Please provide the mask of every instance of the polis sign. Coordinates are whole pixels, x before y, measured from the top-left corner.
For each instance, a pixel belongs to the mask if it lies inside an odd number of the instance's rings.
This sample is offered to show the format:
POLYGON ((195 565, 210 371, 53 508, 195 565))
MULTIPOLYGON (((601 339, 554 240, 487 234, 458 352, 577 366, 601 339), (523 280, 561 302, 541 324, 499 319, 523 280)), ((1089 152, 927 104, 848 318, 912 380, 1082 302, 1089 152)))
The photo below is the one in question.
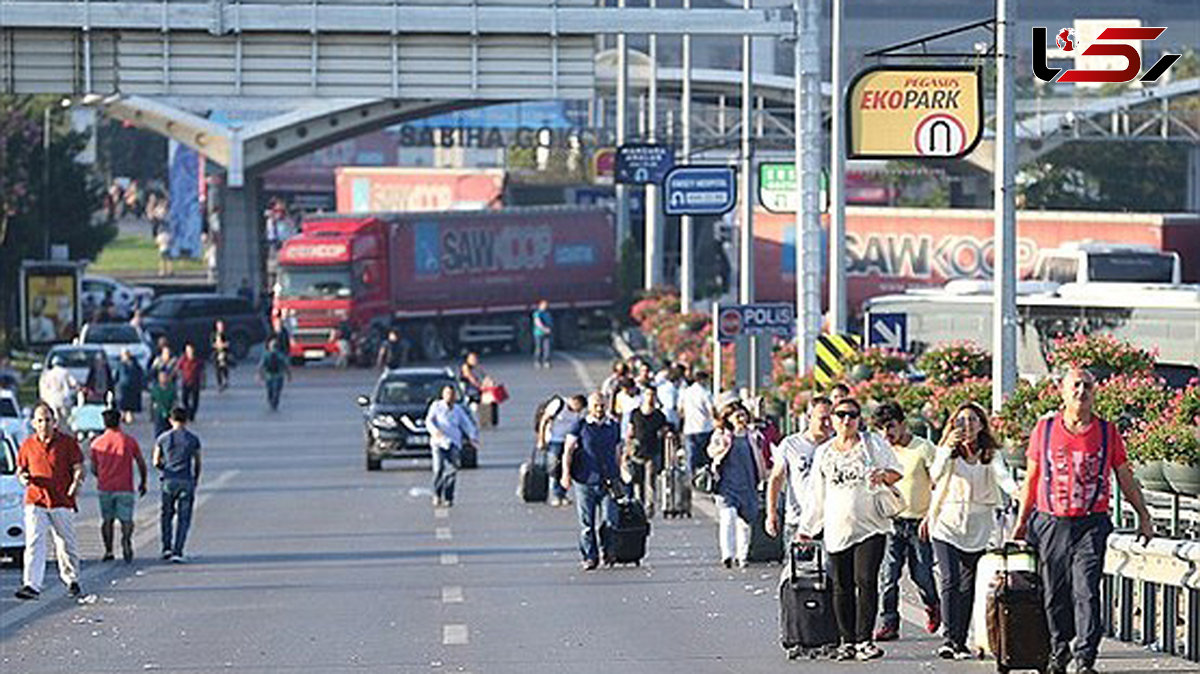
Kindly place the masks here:
POLYGON ((863 71, 851 82, 847 99, 847 117, 850 140, 849 157, 857 159, 921 158, 926 157, 949 158, 963 157, 973 150, 982 137, 983 86, 980 69, 972 67, 942 67, 880 66, 863 71))
POLYGON ((786 303, 757 303, 721 307, 718 313, 718 337, 721 342, 730 342, 741 336, 760 335, 771 335, 787 338, 793 337, 795 316, 793 305, 786 303))

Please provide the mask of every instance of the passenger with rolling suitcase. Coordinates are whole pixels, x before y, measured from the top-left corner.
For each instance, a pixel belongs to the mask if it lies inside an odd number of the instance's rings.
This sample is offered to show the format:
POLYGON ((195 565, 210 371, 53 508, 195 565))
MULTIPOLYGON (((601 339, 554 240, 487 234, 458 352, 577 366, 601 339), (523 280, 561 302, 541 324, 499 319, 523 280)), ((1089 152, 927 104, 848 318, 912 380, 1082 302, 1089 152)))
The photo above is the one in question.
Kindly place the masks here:
POLYGON ((659 476, 658 492, 660 497, 660 509, 664 518, 681 517, 691 517, 692 487, 688 471, 688 455, 682 445, 678 434, 672 431, 667 434, 664 440, 664 456, 666 464, 659 476))
POLYGON ((805 417, 807 422, 805 431, 787 436, 777 446, 767 489, 767 512, 766 531, 772 536, 783 534, 783 542, 788 543, 794 542, 801 511, 802 497, 817 448, 831 437, 833 432, 831 419, 832 401, 824 396, 815 396, 810 400, 805 417), (781 492, 784 496, 783 531, 779 525, 779 504, 781 492))
POLYGON ((1014 540, 1027 539, 1037 550, 1044 591, 1044 602, 1051 641, 1050 672, 1064 672, 1073 658, 1076 672, 1093 673, 1102 632, 1100 593, 1107 539, 1113 528, 1109 512, 1111 493, 1110 475, 1115 474, 1123 495, 1139 516, 1139 537, 1147 541, 1153 536, 1153 524, 1126 454, 1124 443, 1115 425, 1093 415, 1096 376, 1080 366, 1070 367, 1061 383, 1062 412, 1041 418, 1031 435, 1026 455, 1028 469, 1014 540))
POLYGON ((950 415, 947 430, 937 451, 931 470, 936 486, 932 504, 920 528, 921 537, 932 542, 941 580, 941 612, 946 627, 945 641, 936 652, 943 659, 971 660, 975 655, 967 644, 976 587, 976 570, 993 534, 996 509, 1001 505, 1002 491, 1012 495, 1018 490, 992 437, 987 413, 975 402, 963 402, 950 415))
POLYGON ((824 549, 819 542, 793 542, 788 547, 788 562, 782 572, 779 586, 781 644, 789 659, 824 656, 836 646, 838 641, 837 624, 833 613, 831 584, 827 575, 824 549))
POLYGON ((540 451, 535 447, 529 459, 522 463, 519 469, 519 476, 517 494, 522 501, 527 503, 546 502, 548 495, 548 472, 545 460, 545 453, 540 451))
POLYGON ((549 504, 554 507, 565 505, 569 502, 567 491, 561 486, 563 448, 567 433, 582 416, 587 403, 583 395, 575 395, 565 401, 561 396, 555 395, 539 406, 535 428, 538 447, 545 450, 545 459, 550 487, 550 495, 549 504))
POLYGON ((580 525, 579 543, 583 569, 587 571, 595 570, 601 562, 601 552, 596 529, 598 512, 604 522, 615 522, 618 514, 616 505, 609 488, 620 480, 617 463, 621 437, 619 423, 608 417, 604 397, 597 391, 588 396, 588 413, 567 434, 564 447, 563 473, 560 482, 564 490, 574 489, 575 503, 580 525))

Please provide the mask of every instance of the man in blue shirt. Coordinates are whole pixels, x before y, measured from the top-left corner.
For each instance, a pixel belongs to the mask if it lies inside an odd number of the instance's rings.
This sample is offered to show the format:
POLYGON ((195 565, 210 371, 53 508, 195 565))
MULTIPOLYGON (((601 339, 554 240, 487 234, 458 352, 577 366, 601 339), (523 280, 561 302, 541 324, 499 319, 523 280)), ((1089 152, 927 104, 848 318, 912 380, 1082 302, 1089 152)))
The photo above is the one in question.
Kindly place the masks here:
POLYGON ((457 403, 457 391, 452 385, 443 386, 440 399, 431 403, 424 422, 429 431, 433 466, 433 505, 448 507, 453 505, 457 474, 464 438, 478 443, 478 430, 473 419, 463 406, 457 403))
POLYGON ((603 522, 616 522, 616 505, 608 488, 619 479, 617 459, 620 442, 620 425, 607 415, 604 395, 594 391, 588 398, 588 412, 586 417, 578 421, 568 433, 565 442, 561 486, 568 491, 574 483, 576 509, 581 528, 579 545, 583 559, 582 564, 585 571, 595 570, 600 562, 596 531, 596 510, 602 509, 603 522))
POLYGON ((185 563, 184 547, 189 529, 197 484, 201 473, 201 444, 199 438, 186 428, 188 414, 181 407, 175 407, 170 414, 171 429, 157 437, 153 450, 152 463, 160 471, 161 497, 160 528, 163 560, 185 563))
POLYGON ((532 330, 535 347, 535 367, 551 368, 551 353, 553 333, 553 318, 548 309, 548 304, 547 300, 541 300, 532 315, 532 330))

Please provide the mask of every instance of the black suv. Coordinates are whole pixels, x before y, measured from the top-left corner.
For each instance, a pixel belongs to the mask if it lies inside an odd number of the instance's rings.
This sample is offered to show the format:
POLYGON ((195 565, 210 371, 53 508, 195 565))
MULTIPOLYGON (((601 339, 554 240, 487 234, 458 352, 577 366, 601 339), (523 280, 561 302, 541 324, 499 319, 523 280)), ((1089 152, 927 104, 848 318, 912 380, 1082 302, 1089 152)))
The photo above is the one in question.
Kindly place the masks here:
POLYGON ((210 349, 211 334, 216 320, 224 320, 231 345, 231 351, 234 358, 240 361, 247 356, 252 345, 263 341, 267 334, 267 325, 263 316, 255 311, 251 303, 241 297, 225 295, 186 293, 160 296, 143 312, 142 327, 154 342, 165 336, 174 351, 179 352, 187 342, 193 343, 199 353, 207 355, 210 349))
POLYGON ((449 368, 402 368, 387 370, 380 376, 373 396, 361 395, 357 398, 358 405, 363 409, 366 461, 367 471, 379 470, 384 458, 425 458, 431 456, 429 433, 425 426, 425 417, 431 403, 440 397, 443 386, 452 385, 459 393, 459 401, 463 400, 462 386, 449 368))

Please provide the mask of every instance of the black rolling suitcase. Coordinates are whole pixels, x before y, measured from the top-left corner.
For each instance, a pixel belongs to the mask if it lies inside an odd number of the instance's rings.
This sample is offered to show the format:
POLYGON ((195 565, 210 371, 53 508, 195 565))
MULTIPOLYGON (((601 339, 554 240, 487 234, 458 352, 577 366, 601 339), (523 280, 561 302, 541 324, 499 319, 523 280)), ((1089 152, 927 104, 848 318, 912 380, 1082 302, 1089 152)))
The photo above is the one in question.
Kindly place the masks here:
POLYGON ((766 525, 767 509, 764 495, 760 494, 759 513, 751 528, 751 536, 747 559, 751 562, 782 562, 784 558, 784 544, 782 536, 772 537, 766 532, 766 525))
POLYGON ((825 566, 825 556, 822 544, 815 542, 793 543, 789 546, 789 560, 781 575, 779 592, 780 600, 780 620, 781 644, 790 658, 819 656, 826 653, 838 644, 838 633, 832 606, 832 591, 825 566))
POLYGON ((660 509, 664 518, 681 517, 691 517, 692 485, 686 469, 686 457, 681 450, 678 436, 672 433, 667 436, 664 443, 664 453, 665 463, 664 468, 658 477, 658 492, 660 496, 660 509))
POLYGON ((646 540, 650 531, 650 525, 642 504, 633 498, 623 496, 617 499, 617 516, 615 525, 610 527, 608 523, 602 526, 602 539, 605 543, 606 561, 610 566, 616 564, 632 564, 639 565, 646 552, 646 540))
POLYGON ((993 577, 986 600, 988 643, 996 661, 996 669, 1003 674, 1012 670, 1029 670, 1046 671, 1050 655, 1050 636, 1044 606, 1042 579, 1036 570, 1008 570, 1007 559, 1010 554, 1027 554, 1027 548, 1018 544, 1006 544, 1001 553, 1004 558, 1002 569, 993 577))
POLYGON ((549 488, 548 479, 548 471, 545 461, 539 459, 539 454, 545 455, 535 448, 529 459, 522 463, 519 469, 519 478, 517 494, 521 500, 528 503, 543 502, 547 501, 549 488))
POLYGON ((473 469, 478 467, 478 448, 475 443, 468 441, 464 441, 459 453, 459 469, 473 469))

